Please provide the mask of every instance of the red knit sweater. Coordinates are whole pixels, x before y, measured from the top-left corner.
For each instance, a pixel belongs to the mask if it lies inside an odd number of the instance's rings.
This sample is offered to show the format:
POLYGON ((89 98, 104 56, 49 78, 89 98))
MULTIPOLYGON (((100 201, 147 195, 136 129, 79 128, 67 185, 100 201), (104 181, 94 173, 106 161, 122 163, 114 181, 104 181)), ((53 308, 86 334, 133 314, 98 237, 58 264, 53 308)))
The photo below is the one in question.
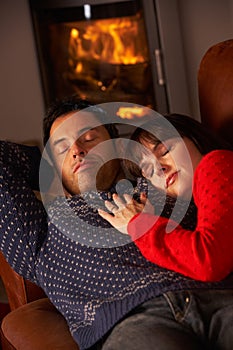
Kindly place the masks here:
POLYGON ((203 157, 196 170, 194 175, 193 196, 198 212, 196 229, 192 231, 184 229, 179 225, 170 233, 166 233, 166 227, 169 219, 148 214, 139 214, 134 217, 128 225, 128 232, 146 258, 156 264, 183 274, 192 278, 204 281, 217 281, 227 276, 233 269, 233 151, 219 151, 213 151, 203 157), (139 233, 146 233, 139 237, 139 233), (151 228, 146 230, 145 226, 151 228))

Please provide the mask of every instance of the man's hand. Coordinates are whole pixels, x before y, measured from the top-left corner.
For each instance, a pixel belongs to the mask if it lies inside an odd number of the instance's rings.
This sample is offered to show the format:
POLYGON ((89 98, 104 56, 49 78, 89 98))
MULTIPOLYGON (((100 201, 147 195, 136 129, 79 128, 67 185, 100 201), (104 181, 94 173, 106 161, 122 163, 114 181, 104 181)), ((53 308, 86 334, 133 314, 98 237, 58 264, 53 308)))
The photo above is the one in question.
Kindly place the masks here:
POLYGON ((113 194, 113 199, 114 203, 107 201, 105 201, 105 207, 112 213, 109 213, 100 209, 98 211, 99 215, 109 222, 115 228, 122 233, 128 234, 127 227, 129 222, 133 217, 139 213, 144 212, 154 214, 154 208, 147 198, 143 192, 140 196, 140 203, 133 199, 130 195, 126 194, 122 195, 124 199, 120 198, 117 194, 113 194))

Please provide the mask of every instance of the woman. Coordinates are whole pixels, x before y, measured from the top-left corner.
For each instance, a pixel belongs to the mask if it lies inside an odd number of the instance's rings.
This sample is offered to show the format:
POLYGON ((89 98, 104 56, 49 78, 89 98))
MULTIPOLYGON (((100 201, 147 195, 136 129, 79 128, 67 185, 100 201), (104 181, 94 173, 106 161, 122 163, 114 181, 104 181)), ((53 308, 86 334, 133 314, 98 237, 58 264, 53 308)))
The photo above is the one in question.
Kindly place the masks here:
POLYGON ((189 201, 192 196, 197 208, 197 222, 194 230, 188 230, 166 218, 156 214, 156 203, 152 203, 155 207, 155 215, 151 209, 151 204, 143 193, 140 198, 140 203, 128 196, 124 195, 124 200, 115 194, 114 201, 116 205, 106 201, 106 207, 112 214, 99 210, 99 214, 108 221, 122 233, 128 233, 146 258, 156 264, 183 274, 194 279, 205 281, 218 281, 227 276, 233 269, 233 256, 232 252, 233 242, 232 213, 231 213, 233 189, 233 153, 231 147, 204 128, 202 124, 189 117, 183 115, 173 114, 164 118, 156 119, 136 129, 131 139, 136 142, 130 142, 129 152, 126 158, 131 160, 134 154, 138 154, 133 164, 127 160, 125 163, 130 173, 137 176, 141 175, 148 179, 153 186, 165 192, 169 196, 189 201), (173 228, 168 234, 167 229, 168 223, 173 224, 173 228))

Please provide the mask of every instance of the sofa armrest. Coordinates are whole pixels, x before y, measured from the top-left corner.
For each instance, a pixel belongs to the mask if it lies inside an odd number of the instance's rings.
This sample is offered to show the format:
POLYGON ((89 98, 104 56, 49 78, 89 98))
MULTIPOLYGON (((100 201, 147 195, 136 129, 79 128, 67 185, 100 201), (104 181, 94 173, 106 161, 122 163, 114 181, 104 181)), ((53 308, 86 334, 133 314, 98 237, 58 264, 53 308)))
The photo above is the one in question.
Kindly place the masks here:
POLYGON ((8 299, 9 304, 11 311, 23 305, 35 300, 42 298, 46 296, 43 290, 39 287, 33 283, 25 279, 15 272, 7 262, 5 258, 0 251, 0 275, 5 288, 8 299))
POLYGON ((1 333, 3 348, 3 350, 11 350, 15 349, 20 350, 39 350, 43 349, 78 350, 80 349, 72 337, 65 319, 57 310, 54 305, 50 302, 48 298, 44 298, 27 304, 7 314, 4 318, 1 325, 1 333))

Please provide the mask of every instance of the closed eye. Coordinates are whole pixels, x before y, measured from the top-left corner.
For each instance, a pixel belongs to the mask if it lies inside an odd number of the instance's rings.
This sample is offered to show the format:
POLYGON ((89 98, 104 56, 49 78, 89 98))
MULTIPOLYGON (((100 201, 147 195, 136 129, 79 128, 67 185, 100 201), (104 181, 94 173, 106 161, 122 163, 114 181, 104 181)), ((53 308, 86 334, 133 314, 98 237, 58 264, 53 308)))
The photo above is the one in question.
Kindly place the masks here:
POLYGON ((162 157, 166 156, 170 151, 171 148, 166 149, 165 152, 160 156, 162 157))
POLYGON ((69 147, 65 147, 67 148, 64 148, 60 150, 59 150, 58 154, 63 154, 68 151, 69 147))
POLYGON ((91 129, 80 137, 79 140, 80 143, 87 143, 95 141, 98 137, 98 133, 97 133, 96 129, 91 129))
POLYGON ((93 137, 92 138, 88 138, 83 141, 87 143, 90 142, 94 141, 97 139, 93 137))
POLYGON ((54 148, 57 155, 61 155, 66 153, 69 150, 70 146, 67 142, 60 142, 56 144, 54 148))
POLYGON ((162 157, 165 157, 170 151, 172 147, 170 146, 165 146, 165 145, 161 143, 157 148, 155 152, 155 154, 158 159, 162 157))

